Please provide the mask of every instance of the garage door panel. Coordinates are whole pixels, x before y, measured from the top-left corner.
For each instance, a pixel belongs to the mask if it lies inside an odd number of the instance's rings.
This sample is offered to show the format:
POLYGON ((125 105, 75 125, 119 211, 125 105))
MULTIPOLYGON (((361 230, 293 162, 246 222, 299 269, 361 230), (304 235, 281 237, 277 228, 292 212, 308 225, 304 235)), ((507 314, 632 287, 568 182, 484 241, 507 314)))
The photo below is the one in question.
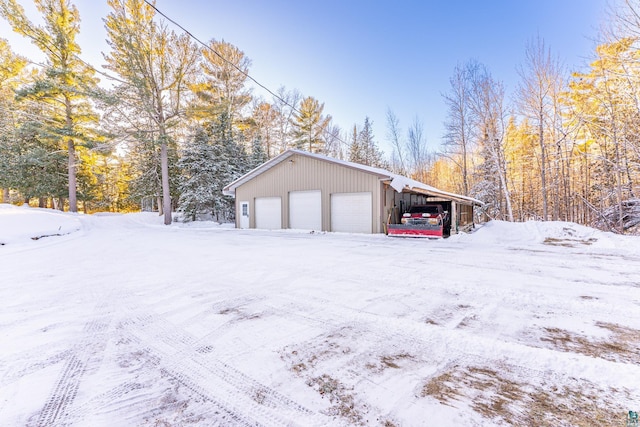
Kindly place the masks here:
POLYGON ((280 197, 262 197, 255 199, 255 225, 257 229, 282 229, 282 205, 280 197))
POLYGON ((295 191, 289 193, 289 225, 291 229, 314 230, 318 231, 322 230, 321 190, 315 190, 313 191, 295 191))
POLYGON ((362 233, 372 233, 372 195, 369 191, 365 193, 335 193, 331 195, 331 230, 339 232, 362 233))

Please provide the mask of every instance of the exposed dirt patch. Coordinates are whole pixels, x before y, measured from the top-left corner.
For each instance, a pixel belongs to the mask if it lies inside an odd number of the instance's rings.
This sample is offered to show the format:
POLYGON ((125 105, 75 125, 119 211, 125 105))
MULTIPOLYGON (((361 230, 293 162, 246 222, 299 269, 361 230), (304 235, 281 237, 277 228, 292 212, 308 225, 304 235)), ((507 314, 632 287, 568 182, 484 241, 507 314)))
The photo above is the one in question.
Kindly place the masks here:
POLYGON ((478 320, 478 316, 474 314, 475 315, 465 316, 456 327, 457 328, 464 328, 469 327, 478 320))
POLYGON ((334 360, 337 358, 342 358, 351 354, 352 350, 350 346, 351 342, 349 335, 350 331, 349 328, 342 328, 320 336, 306 343, 300 345, 284 348, 280 355, 281 359, 287 363, 292 371, 298 374, 316 368, 318 364, 328 360, 334 360))
POLYGON ((381 373, 389 368, 394 369, 401 369, 403 362, 410 360, 416 360, 413 356, 407 353, 399 353, 397 354, 380 356, 376 361, 365 364, 365 368, 375 373, 381 373))
POLYGON ((579 353, 611 361, 618 362, 640 363, 640 330, 630 328, 616 324, 603 322, 597 322, 596 326, 611 331, 610 336, 605 339, 597 339, 559 328, 544 328, 545 335, 540 340, 551 344, 553 348, 558 349, 562 351, 579 353))
POLYGON ((332 405, 328 410, 328 414, 334 416, 338 416, 346 420, 352 425, 365 425, 363 411, 367 408, 360 405, 356 405, 353 393, 339 381, 326 374, 324 374, 318 377, 312 378, 307 381, 307 385, 313 388, 324 398, 328 398, 332 405))
POLYGON ((542 243, 546 245, 568 247, 578 247, 581 245, 591 245, 598 240, 594 238, 583 239, 561 238, 557 238, 547 237, 542 243))
MULTIPOLYGON (((43 235, 39 236, 31 237, 31 240, 38 240, 49 237, 57 237, 65 235, 69 233, 62 234, 59 234, 55 233, 57 234, 53 234, 43 235)), ((2 245, 4 245, 3 243, 2 245)))
POLYGON ((551 427, 562 426, 606 427, 625 424, 625 409, 618 404, 620 393, 614 389, 603 390, 588 382, 572 379, 563 385, 555 385, 547 387, 531 385, 526 378, 509 378, 505 375, 509 370, 502 366, 499 372, 490 368, 474 366, 464 367, 456 366, 429 379, 422 388, 420 396, 433 398, 444 404, 454 406, 457 400, 471 400, 473 409, 484 417, 499 422, 504 422, 510 425, 551 427))
POLYGON ((246 320, 252 320, 257 319, 262 317, 260 313, 248 313, 244 311, 237 307, 232 307, 228 308, 224 308, 217 313, 223 315, 233 316, 233 322, 241 321, 246 320))
MULTIPOLYGON (((349 375, 343 375, 335 370, 336 364, 344 365, 351 363, 354 356, 351 347, 353 341, 350 326, 334 330, 299 345, 283 349, 281 359, 289 365, 289 369, 297 376, 304 379, 306 385, 313 388, 324 399, 329 399, 330 407, 324 411, 328 415, 341 418, 350 425, 365 425, 367 415, 372 409, 355 394, 353 386, 344 381, 349 375)), ((386 356, 381 356, 373 368, 381 371, 389 368, 409 355, 400 353, 386 356)))
POLYGON ((447 371, 429 379, 422 388, 421 397, 431 396, 441 402, 439 403, 447 404, 451 401, 455 400, 461 396, 455 388, 457 382, 452 372, 451 371, 447 371))

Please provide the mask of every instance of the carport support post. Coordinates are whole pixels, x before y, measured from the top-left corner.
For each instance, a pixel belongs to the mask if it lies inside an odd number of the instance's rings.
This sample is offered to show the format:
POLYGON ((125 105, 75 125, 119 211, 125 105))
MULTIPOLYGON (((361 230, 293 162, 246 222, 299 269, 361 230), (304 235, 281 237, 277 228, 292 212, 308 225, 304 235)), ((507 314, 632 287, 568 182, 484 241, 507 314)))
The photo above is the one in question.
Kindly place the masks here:
POLYGON ((457 202, 453 200, 452 199, 451 206, 450 218, 451 228, 449 233, 450 235, 454 234, 458 234, 458 225, 457 206, 457 202))

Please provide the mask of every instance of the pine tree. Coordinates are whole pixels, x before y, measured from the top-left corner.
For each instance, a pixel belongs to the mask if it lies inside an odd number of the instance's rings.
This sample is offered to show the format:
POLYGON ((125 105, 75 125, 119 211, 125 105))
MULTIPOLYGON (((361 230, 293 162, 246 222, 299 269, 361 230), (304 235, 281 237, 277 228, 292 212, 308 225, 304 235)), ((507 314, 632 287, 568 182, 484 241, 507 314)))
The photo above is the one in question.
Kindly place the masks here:
POLYGON ((33 0, 44 19, 44 27, 34 25, 26 16, 22 7, 14 0, 0 0, 0 13, 11 25, 13 30, 27 37, 42 50, 46 57, 45 73, 37 78, 34 83, 20 89, 17 96, 47 104, 50 114, 44 122, 49 132, 67 152, 68 160, 68 189, 69 209, 73 212, 77 211, 77 175, 79 156, 76 150, 96 139, 93 125, 97 122, 97 117, 88 101, 89 94, 93 93, 97 83, 92 69, 79 60, 80 48, 75 39, 79 31, 79 15, 77 9, 67 0, 33 0))
POLYGON ((180 123, 180 119, 185 110, 185 99, 188 78, 193 73, 199 54, 187 35, 178 36, 173 32, 168 31, 164 24, 156 24, 154 20, 155 10, 142 0, 108 0, 109 6, 113 9, 105 21, 111 51, 106 57, 108 68, 118 73, 124 82, 117 88, 118 98, 123 102, 116 108, 120 113, 120 122, 125 126, 128 133, 137 136, 147 134, 141 141, 147 143, 150 137, 152 143, 158 147, 160 167, 160 184, 162 191, 162 204, 165 224, 171 224, 172 201, 171 196, 175 173, 171 173, 176 164, 170 160, 172 156, 177 160, 172 128, 180 123))
POLYGON ((212 140, 216 150, 218 169, 218 174, 216 184, 216 211, 217 215, 226 220, 233 220, 235 217, 235 202, 233 198, 223 195, 222 190, 225 186, 238 178, 251 169, 248 156, 245 149, 245 145, 240 132, 236 132, 229 124, 231 119, 227 113, 224 112, 219 115, 217 122, 212 126, 212 140))
POLYGON ((14 183, 16 180, 13 176, 16 172, 15 168, 16 163, 11 155, 14 145, 19 143, 16 133, 18 109, 15 99, 14 90, 18 83, 19 78, 22 74, 26 64, 26 59, 14 53, 11 49, 8 43, 4 39, 0 39, 0 159, 0 202, 8 202, 5 198, 9 193, 9 188, 16 188, 14 183))
POLYGON ((322 137, 324 131, 331 121, 331 116, 325 117, 323 114, 324 104, 320 104, 319 101, 311 97, 306 97, 301 102, 298 115, 296 114, 292 123, 296 149, 303 149, 313 153, 324 152, 324 141, 322 137))
POLYGON ((8 160, 10 169, 8 176, 7 175, 9 187, 18 191, 26 201, 34 197, 44 197, 63 198, 67 193, 65 153, 57 149, 56 141, 52 141, 48 136, 48 130, 40 121, 28 120, 21 124, 12 136, 16 139, 13 144, 3 145, 3 152, 0 157, 8 160))
POLYGON ((220 163, 218 161, 214 147, 210 143, 208 135, 203 128, 198 128, 192 138, 185 146, 178 164, 181 171, 179 188, 180 192, 178 211, 183 213, 185 221, 195 221, 198 214, 207 213, 212 214, 220 207, 216 205, 216 191, 219 190, 218 181, 220 163))
POLYGON ((366 117, 363 128, 358 132, 357 128, 354 124, 352 139, 349 150, 349 161, 375 167, 384 168, 388 166, 383 159, 382 154, 375 142, 371 123, 368 117, 366 117))
POLYGON ((265 151, 260 137, 257 136, 253 138, 251 146, 251 152, 248 161, 246 169, 251 170, 259 166, 268 160, 267 155, 265 151))
POLYGON ((358 132, 356 124, 354 125, 351 134, 351 139, 349 147, 349 153, 348 160, 351 162, 363 164, 366 161, 365 158, 364 150, 360 143, 361 142, 358 136, 358 132))
POLYGON ((190 85, 195 95, 195 99, 190 109, 193 117, 203 122, 205 126, 223 111, 230 118, 228 126, 235 126, 240 119, 241 112, 251 100, 250 92, 245 86, 251 62, 240 49, 230 43, 213 39, 201 51, 203 59, 200 64, 201 76, 196 84, 190 85))

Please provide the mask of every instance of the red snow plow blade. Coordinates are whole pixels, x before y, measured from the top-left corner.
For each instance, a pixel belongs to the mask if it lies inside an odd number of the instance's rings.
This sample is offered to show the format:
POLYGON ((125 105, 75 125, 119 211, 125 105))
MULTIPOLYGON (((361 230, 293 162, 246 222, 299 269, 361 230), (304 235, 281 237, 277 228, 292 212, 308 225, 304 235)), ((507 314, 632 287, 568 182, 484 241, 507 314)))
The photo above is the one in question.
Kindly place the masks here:
POLYGON ((410 225, 406 224, 388 224, 388 235, 396 237, 416 237, 439 238, 443 238, 443 226, 416 225, 414 224, 410 225))

